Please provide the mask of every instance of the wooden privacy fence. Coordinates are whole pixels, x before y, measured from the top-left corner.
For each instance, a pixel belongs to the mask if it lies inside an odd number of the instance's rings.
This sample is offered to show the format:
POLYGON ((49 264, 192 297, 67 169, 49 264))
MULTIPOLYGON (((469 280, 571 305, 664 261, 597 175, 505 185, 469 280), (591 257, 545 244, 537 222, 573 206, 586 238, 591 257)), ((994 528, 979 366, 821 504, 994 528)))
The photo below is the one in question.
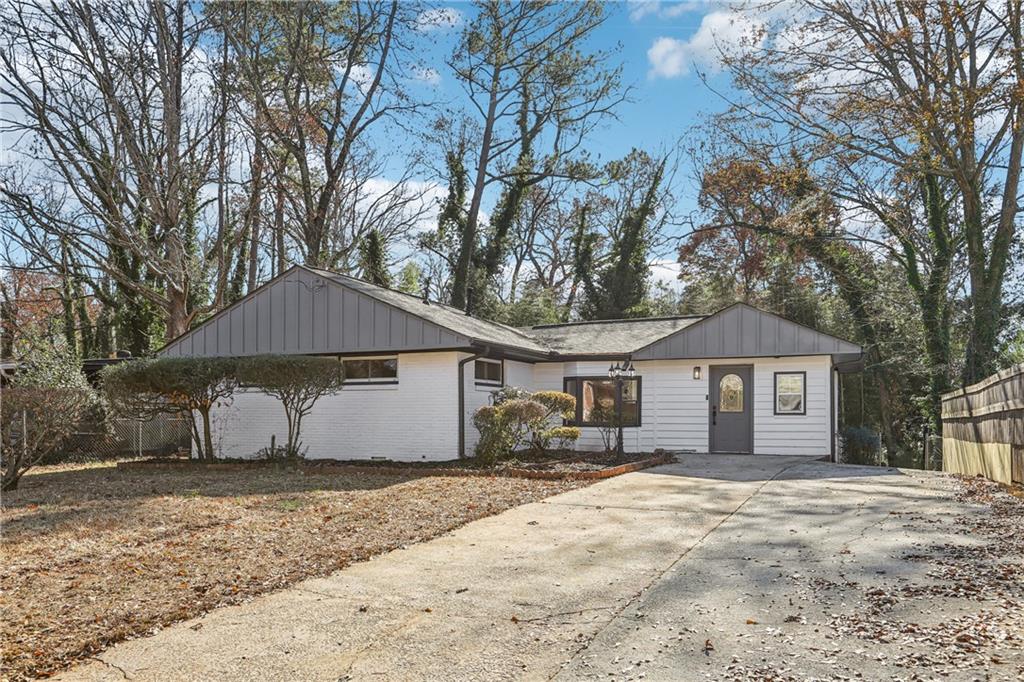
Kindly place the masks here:
POLYGON ((981 475, 1003 483, 1024 483, 1024 364, 1019 364, 989 377, 973 385, 942 395, 943 470, 970 475, 981 475))

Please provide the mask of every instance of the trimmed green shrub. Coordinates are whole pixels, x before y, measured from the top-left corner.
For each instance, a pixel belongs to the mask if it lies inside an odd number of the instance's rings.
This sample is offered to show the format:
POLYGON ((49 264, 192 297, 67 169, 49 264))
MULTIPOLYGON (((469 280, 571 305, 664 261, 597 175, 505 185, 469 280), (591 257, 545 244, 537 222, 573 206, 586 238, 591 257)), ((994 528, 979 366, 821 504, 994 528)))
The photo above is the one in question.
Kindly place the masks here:
POLYGON ((562 449, 566 448, 580 438, 581 434, 580 428, 572 426, 557 426, 549 429, 542 434, 547 443, 555 443, 557 449, 562 449))
POLYGON ((532 394, 531 399, 545 407, 545 413, 542 418, 534 421, 530 424, 530 446, 532 451, 539 453, 549 449, 552 441, 558 441, 560 449, 566 447, 580 437, 580 430, 574 427, 552 426, 552 422, 573 419, 575 415, 576 400, 574 396, 563 392, 555 391, 539 391, 532 394))
POLYGON ((575 415, 576 400, 574 396, 570 394, 558 391, 539 391, 532 394, 530 398, 546 407, 548 411, 548 418, 557 416, 563 419, 573 419, 575 415))
POLYGON ((478 460, 487 466, 491 466, 501 457, 511 452, 514 445, 512 434, 506 416, 499 406, 486 405, 476 410, 473 416, 473 423, 480 434, 475 450, 475 454, 478 460))
POLYGON ((301 426, 303 418, 311 412, 315 404, 322 396, 341 391, 344 379, 343 363, 332 357, 274 355, 262 355, 239 360, 237 374, 239 381, 244 385, 258 389, 280 400, 285 411, 288 428, 287 441, 278 455, 277 448, 271 454, 276 457, 296 458, 301 456, 301 426))
POLYGON ((561 448, 580 437, 580 430, 574 427, 552 426, 553 419, 571 419, 575 412, 575 398, 569 394, 553 391, 541 391, 531 394, 521 389, 507 387, 493 393, 493 404, 478 409, 474 415, 474 423, 481 435, 475 451, 477 458, 488 465, 527 445, 532 452, 540 453, 548 449, 552 441, 558 441, 561 448))
POLYGON ((211 430, 210 413, 213 407, 228 400, 238 386, 237 372, 238 360, 234 358, 167 357, 163 358, 132 360, 107 367, 102 371, 103 390, 113 410, 131 418, 148 419, 158 414, 171 414, 188 415, 194 446, 199 460, 211 460, 215 458, 211 430), (196 418, 202 425, 201 432, 196 418))

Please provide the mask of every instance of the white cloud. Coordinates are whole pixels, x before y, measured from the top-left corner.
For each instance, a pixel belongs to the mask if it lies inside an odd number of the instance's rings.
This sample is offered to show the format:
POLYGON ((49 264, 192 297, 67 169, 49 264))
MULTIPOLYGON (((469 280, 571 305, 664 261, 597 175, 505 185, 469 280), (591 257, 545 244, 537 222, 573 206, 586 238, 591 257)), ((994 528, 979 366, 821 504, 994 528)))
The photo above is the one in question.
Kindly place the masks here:
POLYGON ((441 75, 436 69, 429 67, 418 67, 413 70, 413 80, 424 83, 430 86, 435 87, 439 85, 442 79, 441 75))
POLYGON ((762 38, 753 36, 761 26, 760 22, 738 13, 727 11, 714 11, 704 16, 698 29, 689 39, 683 40, 663 36, 655 39, 647 54, 650 65, 649 77, 672 78, 688 74, 691 63, 713 71, 720 68, 720 52, 747 49, 762 38))
POLYGON ((425 10, 418 15, 415 21, 415 26, 416 30, 423 32, 438 30, 448 30, 460 26, 463 22, 463 15, 461 11, 451 7, 444 7, 425 10))
POLYGON ((660 2, 648 0, 631 0, 628 4, 630 8, 629 15, 631 21, 637 22, 649 15, 656 14, 660 6, 660 2))
POLYGON ((647 53, 648 59, 651 66, 649 77, 662 77, 671 78, 685 74, 689 69, 687 61, 687 43, 670 37, 657 37, 647 53))
POLYGON ((655 0, 629 0, 629 17, 632 22, 638 22, 649 16, 655 16, 662 19, 675 18, 685 13, 698 9, 703 4, 697 1, 667 2, 662 2, 655 0))
POLYGON ((680 265, 676 260, 668 259, 656 259, 649 266, 650 273, 654 282, 663 284, 672 290, 678 293, 681 289, 681 283, 679 279, 680 269, 680 265))

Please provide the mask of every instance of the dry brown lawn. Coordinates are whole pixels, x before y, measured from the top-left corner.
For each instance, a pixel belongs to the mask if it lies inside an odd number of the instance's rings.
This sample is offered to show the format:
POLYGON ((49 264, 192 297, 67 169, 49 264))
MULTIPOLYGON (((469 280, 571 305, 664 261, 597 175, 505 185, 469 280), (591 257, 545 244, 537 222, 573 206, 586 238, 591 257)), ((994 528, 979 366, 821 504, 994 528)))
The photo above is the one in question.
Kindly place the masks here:
POLYGON ((368 557, 436 536, 472 520, 583 485, 579 482, 493 478, 403 477, 372 475, 316 475, 270 470, 204 472, 186 471, 118 471, 113 465, 45 467, 25 475, 19 490, 2 499, 2 564, 0 568, 0 610, 3 622, 2 649, 3 674, 12 679, 47 676, 122 639, 149 633, 161 626, 292 584, 305 577, 325 574, 368 557))

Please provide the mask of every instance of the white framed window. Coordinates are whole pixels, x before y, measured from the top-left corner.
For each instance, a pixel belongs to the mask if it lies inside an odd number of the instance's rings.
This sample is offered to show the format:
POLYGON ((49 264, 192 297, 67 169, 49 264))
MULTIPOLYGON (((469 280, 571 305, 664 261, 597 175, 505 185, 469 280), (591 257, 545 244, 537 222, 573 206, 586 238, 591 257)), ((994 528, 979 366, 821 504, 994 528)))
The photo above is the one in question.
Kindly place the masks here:
POLYGON ((503 386, 503 361, 499 360, 485 359, 477 359, 474 364, 474 369, 475 383, 480 385, 503 386))
POLYGON ((775 372, 774 377, 775 404, 774 414, 779 415, 806 415, 806 372, 800 372, 775 372))
POLYGON ((353 385, 370 384, 397 384, 399 380, 398 369, 398 356, 378 356, 374 357, 341 358, 345 375, 344 383, 353 385))

